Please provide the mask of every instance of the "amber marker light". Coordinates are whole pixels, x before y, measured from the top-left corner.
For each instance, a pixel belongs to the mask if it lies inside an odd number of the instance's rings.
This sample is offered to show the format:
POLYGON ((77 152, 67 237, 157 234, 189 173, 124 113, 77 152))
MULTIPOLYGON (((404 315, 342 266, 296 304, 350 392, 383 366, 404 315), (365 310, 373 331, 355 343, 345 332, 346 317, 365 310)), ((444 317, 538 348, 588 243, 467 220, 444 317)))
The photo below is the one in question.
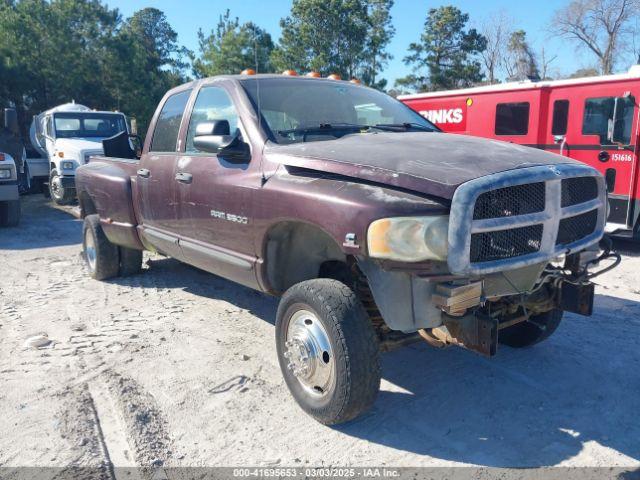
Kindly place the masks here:
POLYGON ((469 107, 473 105, 473 99, 471 98, 467 98, 466 101, 466 105, 469 107))
POLYGON ((245 69, 239 74, 244 75, 256 75, 256 73, 254 69, 248 68, 249 69, 245 69))
POLYGON ((333 80, 342 80, 342 77, 338 74, 332 73, 334 74, 330 74, 327 78, 333 80))
POLYGON ((282 75, 289 76, 296 76, 298 75, 296 71, 294 70, 288 69, 290 70, 285 70, 282 74, 282 75))
POLYGON ((358 85, 361 85, 362 82, 358 79, 356 78, 354 78, 350 80, 350 83, 358 85))
POLYGON ((317 78, 321 78, 321 74, 318 72, 314 71, 310 71, 305 75, 306 77, 317 78))

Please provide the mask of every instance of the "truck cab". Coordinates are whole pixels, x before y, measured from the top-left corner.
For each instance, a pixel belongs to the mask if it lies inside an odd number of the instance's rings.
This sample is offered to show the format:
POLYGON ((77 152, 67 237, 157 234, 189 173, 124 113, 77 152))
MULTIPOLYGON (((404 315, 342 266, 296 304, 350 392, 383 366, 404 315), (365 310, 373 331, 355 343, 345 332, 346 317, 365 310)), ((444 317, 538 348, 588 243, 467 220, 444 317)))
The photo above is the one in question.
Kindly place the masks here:
POLYGON ((58 204, 67 204, 73 201, 76 195, 75 184, 75 172, 78 167, 87 163, 92 155, 98 155, 103 153, 102 141, 119 133, 129 131, 125 115, 118 112, 96 111, 82 105, 73 103, 60 106, 42 113, 34 118, 31 129, 31 140, 33 145, 49 163, 49 184, 48 188, 51 198, 58 204))

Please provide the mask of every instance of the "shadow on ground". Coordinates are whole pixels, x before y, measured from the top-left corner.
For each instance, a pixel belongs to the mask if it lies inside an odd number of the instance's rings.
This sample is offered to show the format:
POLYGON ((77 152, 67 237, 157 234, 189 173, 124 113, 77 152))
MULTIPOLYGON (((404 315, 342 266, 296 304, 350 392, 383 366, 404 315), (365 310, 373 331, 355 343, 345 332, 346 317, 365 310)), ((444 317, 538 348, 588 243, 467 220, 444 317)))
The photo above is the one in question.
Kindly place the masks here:
MULTIPOLYGON (((436 350, 421 344, 383 355, 383 388, 373 410, 364 416, 336 429, 344 434, 404 451, 446 460, 490 466, 538 466, 555 465, 579 455, 586 442, 595 442, 634 459, 640 459, 640 422, 636 419, 640 406, 640 357, 637 346, 640 342, 640 303, 606 295, 597 295, 595 314, 591 319, 568 314, 555 335, 546 342, 532 348, 519 350, 502 347, 495 358, 486 359, 461 349, 436 350)), ((277 300, 170 259, 154 260, 145 273, 136 277, 114 280, 121 285, 181 288, 197 296, 225 301, 247 310, 270 323, 274 324, 277 300)))
MULTIPOLYGON (((383 355, 383 388, 372 411, 351 423, 335 428, 342 434, 399 450, 445 460, 491 466, 538 466, 555 465, 579 455, 587 442, 593 442, 640 461, 640 354, 640 303, 631 300, 598 294, 594 315, 591 319, 568 314, 556 333, 548 341, 529 349, 500 348, 497 357, 486 359, 460 349, 435 350, 421 344, 383 355)), ((181 288, 197 297, 222 300, 247 310, 270 323, 274 324, 277 300, 170 259, 153 260, 149 268, 139 275, 112 281, 124 286, 141 287, 181 288)), ((27 202, 24 231, 9 229, 0 233, 0 248, 19 248, 28 234, 28 248, 75 244, 80 242, 81 224, 69 215, 40 202, 27 202), (52 222, 65 222, 53 229, 29 224, 29 216, 49 215, 52 222)), ((632 256, 640 255, 638 246, 625 243, 623 251, 632 256)), ((629 459, 620 456, 620 465, 629 464, 629 459)))
POLYGON ((21 208, 22 212, 20 224, 16 227, 8 228, 0 228, 0 249, 11 250, 20 250, 39 249, 51 247, 72 245, 82 243, 82 222, 74 217, 71 213, 61 208, 55 207, 51 201, 43 198, 42 194, 34 194, 21 197, 21 208))

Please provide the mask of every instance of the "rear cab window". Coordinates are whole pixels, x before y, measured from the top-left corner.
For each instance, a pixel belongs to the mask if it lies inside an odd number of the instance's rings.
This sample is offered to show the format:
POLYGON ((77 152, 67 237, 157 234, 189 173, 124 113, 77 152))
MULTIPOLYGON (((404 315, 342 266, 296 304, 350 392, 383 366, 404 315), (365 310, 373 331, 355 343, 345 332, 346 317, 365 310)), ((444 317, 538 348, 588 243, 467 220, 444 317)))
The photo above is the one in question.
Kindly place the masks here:
POLYGON ((513 135, 527 135, 529 128, 529 120, 530 106, 529 102, 518 102, 514 103, 501 103, 496 105, 495 134, 504 136, 513 135))
POLYGON ((191 90, 185 90, 169 97, 163 106, 156 123, 150 147, 150 152, 176 152, 179 132, 182 119, 187 103, 191 94, 191 90))

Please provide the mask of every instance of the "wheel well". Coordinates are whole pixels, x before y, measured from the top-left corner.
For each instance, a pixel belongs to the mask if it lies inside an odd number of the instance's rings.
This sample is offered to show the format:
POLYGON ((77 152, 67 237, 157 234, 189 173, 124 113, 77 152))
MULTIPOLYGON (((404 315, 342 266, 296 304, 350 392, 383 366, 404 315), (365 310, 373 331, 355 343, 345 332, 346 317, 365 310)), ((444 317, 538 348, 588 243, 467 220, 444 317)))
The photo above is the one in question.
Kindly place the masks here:
POLYGON ((84 218, 89 215, 98 213, 94 203, 89 195, 86 191, 82 191, 78 193, 78 198, 81 214, 81 218, 84 218))
POLYGON ((336 264, 346 264, 346 256, 332 237, 321 229, 312 225, 294 222, 284 222, 272 228, 267 234, 265 262, 268 281, 272 289, 282 293, 295 284, 303 281, 321 277, 328 277, 327 272, 336 270, 336 264))

